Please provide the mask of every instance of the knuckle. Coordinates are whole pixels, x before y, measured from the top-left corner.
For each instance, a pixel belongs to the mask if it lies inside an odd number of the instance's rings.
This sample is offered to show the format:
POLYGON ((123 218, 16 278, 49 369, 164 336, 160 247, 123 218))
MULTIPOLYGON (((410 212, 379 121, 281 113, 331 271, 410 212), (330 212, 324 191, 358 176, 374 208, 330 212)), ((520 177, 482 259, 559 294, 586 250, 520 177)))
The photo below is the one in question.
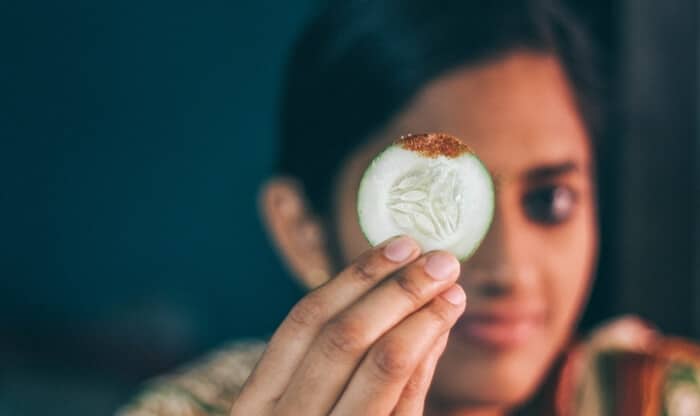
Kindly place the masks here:
POLYGON ((373 281, 377 275, 377 271, 374 265, 374 257, 372 252, 369 252, 357 259, 351 268, 351 274, 359 280, 364 281, 373 281))
POLYGON ((438 324, 440 328, 445 328, 450 326, 454 320, 454 313, 453 308, 448 306, 444 304, 446 302, 434 302, 426 309, 438 324))
POLYGON ((396 278, 396 282, 402 293, 410 300, 414 307, 418 307, 422 305, 427 295, 426 289, 420 285, 416 279, 412 279, 407 273, 401 273, 396 278))
POLYGON ((402 394, 402 398, 410 400, 415 399, 421 396, 424 392, 424 382, 421 378, 417 377, 411 377, 408 381, 404 387, 402 394))
POLYGON ((322 347, 324 353, 330 358, 336 358, 339 354, 342 356, 355 356, 362 355, 368 347, 367 335, 362 322, 348 318, 342 318, 328 324, 324 332, 322 347))
POLYGON ((377 347, 376 352, 373 357, 374 366, 376 369, 378 378, 386 382, 400 381, 410 376, 413 366, 413 360, 410 353, 409 348, 402 343, 397 341, 387 340, 377 347))
POLYGON ((325 316, 326 307, 320 297, 312 294, 307 296, 297 303, 291 310, 288 315, 288 319, 295 324, 304 327, 312 327, 317 325, 322 322, 325 316))

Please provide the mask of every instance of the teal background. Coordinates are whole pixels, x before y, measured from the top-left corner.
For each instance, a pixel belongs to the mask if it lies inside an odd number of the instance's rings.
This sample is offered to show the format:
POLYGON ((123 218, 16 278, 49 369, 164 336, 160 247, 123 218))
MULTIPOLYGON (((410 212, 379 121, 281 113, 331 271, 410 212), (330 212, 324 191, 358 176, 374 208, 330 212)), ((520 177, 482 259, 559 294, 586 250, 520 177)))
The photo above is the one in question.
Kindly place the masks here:
POLYGON ((264 234, 256 214, 255 197, 259 184, 270 172, 275 149, 276 113, 282 69, 292 42, 311 9, 311 1, 197 1, 100 2, 71 0, 60 2, 11 2, 0 5, 1 61, 0 140, 0 354, 0 414, 46 414, 47 406, 55 414, 105 414, 145 378, 195 356, 231 337, 261 336, 272 330, 301 292, 287 279, 264 234))

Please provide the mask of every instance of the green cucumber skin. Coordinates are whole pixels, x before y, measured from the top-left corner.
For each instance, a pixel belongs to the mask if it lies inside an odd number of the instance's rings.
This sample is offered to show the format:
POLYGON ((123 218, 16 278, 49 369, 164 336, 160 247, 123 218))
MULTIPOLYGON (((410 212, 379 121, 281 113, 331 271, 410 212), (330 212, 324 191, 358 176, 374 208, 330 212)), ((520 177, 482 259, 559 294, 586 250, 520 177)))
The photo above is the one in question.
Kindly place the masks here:
POLYGON ((488 220, 488 224, 480 239, 478 239, 474 247, 469 253, 462 257, 457 257, 460 262, 465 262, 478 250, 489 231, 493 223, 496 207, 495 189, 495 185, 492 177, 485 165, 478 156, 474 153, 471 154, 477 161, 480 167, 484 172, 489 181, 489 183, 491 190, 491 202, 492 210, 488 220))
MULTIPOLYGON (((464 256, 455 256, 461 262, 466 262, 478 249, 488 233, 493 222, 493 218, 495 213, 495 206, 496 202, 495 193, 495 186, 493 179, 485 165, 479 157, 474 152, 469 154, 476 159, 476 160, 488 179, 491 190, 491 197, 492 209, 491 214, 488 220, 488 225, 485 231, 472 250, 464 256)), ((393 144, 383 150, 373 158, 364 171, 359 185, 357 194, 359 195, 366 181, 365 180, 373 164, 383 156, 390 149, 394 146, 393 144)), ((356 210, 358 214, 358 221, 362 233, 368 243, 372 246, 375 246, 370 240, 365 230, 361 225, 361 221, 359 219, 363 216, 363 211, 360 206, 360 200, 358 196, 356 203, 356 210)), ((392 236, 392 238, 397 236, 392 236)))

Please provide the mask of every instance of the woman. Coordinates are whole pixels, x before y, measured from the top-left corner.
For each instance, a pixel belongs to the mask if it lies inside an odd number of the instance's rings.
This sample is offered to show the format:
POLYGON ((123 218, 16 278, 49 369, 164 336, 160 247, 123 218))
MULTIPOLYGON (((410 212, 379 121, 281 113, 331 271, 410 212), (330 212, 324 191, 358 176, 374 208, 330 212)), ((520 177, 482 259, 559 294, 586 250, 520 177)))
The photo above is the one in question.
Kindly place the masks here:
MULTIPOLYGON (((498 1, 486 2, 399 0, 381 2, 333 0, 313 21, 297 45, 288 70, 283 104, 279 177, 267 182, 261 194, 261 212, 281 255, 296 277, 314 290, 299 301, 268 342, 241 343, 177 375, 160 381, 123 414, 340 415, 496 415, 513 414, 646 414, 693 405, 695 391, 687 385, 681 398, 672 398, 660 375, 671 368, 668 351, 681 351, 631 319, 600 331, 585 343, 573 344, 572 336, 591 286, 598 245, 594 153, 600 111, 585 34, 557 3, 542 1, 498 1), (398 236, 372 249, 361 233, 355 210, 359 179, 373 156, 397 138, 410 132, 446 132, 465 140, 483 160, 495 179, 497 210, 490 231, 474 256, 462 265, 447 252, 422 253, 413 239, 398 236), (622 375, 645 374, 656 383, 637 386, 627 378, 627 391, 619 390, 618 370, 633 357, 622 375), (613 345, 619 353, 603 356, 613 345)), ((681 362, 691 362, 695 352, 689 345, 681 362)))

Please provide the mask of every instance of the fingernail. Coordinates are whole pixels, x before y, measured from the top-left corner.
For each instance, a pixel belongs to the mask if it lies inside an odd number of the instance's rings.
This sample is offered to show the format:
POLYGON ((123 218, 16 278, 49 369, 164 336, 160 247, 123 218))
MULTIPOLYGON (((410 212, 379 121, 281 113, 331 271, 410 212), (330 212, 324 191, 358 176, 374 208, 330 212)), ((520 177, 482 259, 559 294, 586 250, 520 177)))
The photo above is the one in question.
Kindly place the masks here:
POLYGON ((402 262, 409 258, 415 249, 414 243, 407 237, 402 236, 395 239, 388 244, 384 249, 384 254, 386 258, 392 261, 397 263, 402 262))
POLYGON ((438 280, 442 280, 447 279, 457 274, 459 270, 459 264, 453 256, 440 252, 438 252, 433 254, 428 258, 424 268, 429 275, 438 280))
POLYGON ((440 295, 451 304, 457 305, 461 304, 466 300, 466 296, 462 288, 458 285, 454 285, 440 295))

